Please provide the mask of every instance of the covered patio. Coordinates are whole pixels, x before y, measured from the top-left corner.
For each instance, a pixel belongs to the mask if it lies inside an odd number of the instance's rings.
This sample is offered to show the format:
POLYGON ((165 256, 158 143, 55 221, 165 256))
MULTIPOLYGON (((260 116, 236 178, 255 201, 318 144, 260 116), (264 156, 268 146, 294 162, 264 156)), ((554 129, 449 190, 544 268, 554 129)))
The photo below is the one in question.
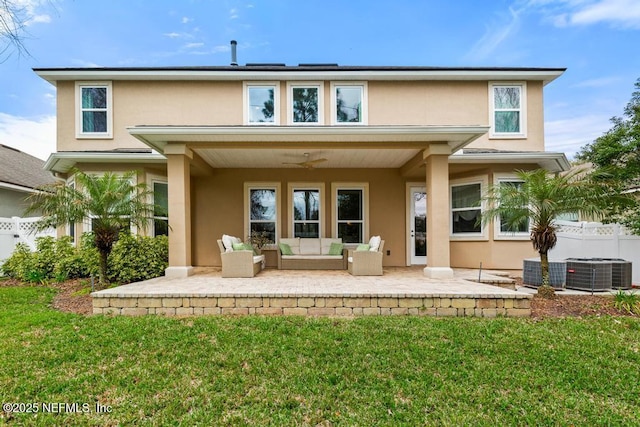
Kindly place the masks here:
POLYGON ((530 316, 531 294, 510 289, 512 281, 503 275, 482 272, 481 279, 483 283, 478 282, 479 274, 478 270, 454 269, 454 278, 445 280, 425 278, 421 266, 408 267, 385 267, 383 276, 351 276, 345 271, 302 271, 267 269, 253 278, 222 278, 218 268, 197 268, 192 276, 186 278, 162 277, 92 293, 94 314, 127 315, 142 315, 153 314, 173 316, 223 315, 292 315, 315 316, 405 315, 494 317, 498 316, 515 317, 530 316))

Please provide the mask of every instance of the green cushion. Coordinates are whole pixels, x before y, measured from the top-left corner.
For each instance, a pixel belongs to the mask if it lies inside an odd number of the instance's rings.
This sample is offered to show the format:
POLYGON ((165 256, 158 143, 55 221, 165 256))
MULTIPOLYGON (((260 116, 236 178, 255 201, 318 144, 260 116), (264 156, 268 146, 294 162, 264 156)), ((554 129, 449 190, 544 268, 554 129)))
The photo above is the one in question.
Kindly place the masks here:
POLYGON ((356 251, 369 251, 370 247, 370 245, 368 244, 359 244, 356 249, 356 251))
POLYGON ((328 255, 342 255, 343 250, 343 246, 344 247, 342 243, 331 243, 329 250, 328 255))
POLYGON ((285 243, 279 243, 279 247, 282 255, 293 255, 292 249, 291 249, 290 245, 289 245, 285 243))
POLYGON ((254 249, 252 245, 248 243, 233 243, 233 250, 236 251, 254 251, 254 249))

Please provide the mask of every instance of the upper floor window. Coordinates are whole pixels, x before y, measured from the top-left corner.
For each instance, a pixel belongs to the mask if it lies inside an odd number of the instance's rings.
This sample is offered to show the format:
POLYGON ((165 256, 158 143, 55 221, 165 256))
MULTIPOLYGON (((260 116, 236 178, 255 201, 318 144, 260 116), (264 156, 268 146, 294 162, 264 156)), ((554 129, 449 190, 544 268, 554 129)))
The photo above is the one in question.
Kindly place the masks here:
POLYGON ((526 85, 523 83, 490 83, 490 97, 491 119, 492 136, 497 137, 526 137, 526 85))
POLYGON ((366 83, 332 83, 332 89, 331 93, 332 99, 332 123, 341 125, 358 124, 366 124, 367 120, 367 98, 366 83))
POLYGON ((322 84, 318 83, 297 83, 293 84, 289 84, 288 95, 288 112, 290 124, 321 124, 323 121, 323 95, 322 84))
POLYGON ((112 137, 112 105, 111 82, 95 83, 85 82, 76 84, 77 102, 77 136, 80 138, 108 138, 112 137))
POLYGON ((279 124, 279 85, 276 83, 245 83, 245 124, 254 125, 270 125, 279 124))

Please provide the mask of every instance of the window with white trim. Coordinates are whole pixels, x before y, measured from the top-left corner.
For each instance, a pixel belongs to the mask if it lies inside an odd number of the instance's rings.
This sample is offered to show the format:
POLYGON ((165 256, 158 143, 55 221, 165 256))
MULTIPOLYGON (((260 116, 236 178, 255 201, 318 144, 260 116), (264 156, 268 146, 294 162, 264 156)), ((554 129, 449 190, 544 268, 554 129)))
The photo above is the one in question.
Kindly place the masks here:
POLYGON ((332 183, 332 192, 334 203, 333 228, 333 237, 341 238, 344 243, 362 243, 368 240, 368 184, 364 183, 360 184, 356 183, 352 184, 348 183, 332 183))
POLYGON ((279 205, 278 201, 279 185, 247 185, 247 191, 245 192, 247 199, 245 207, 247 211, 246 216, 248 222, 247 227, 247 235, 250 236, 254 233, 264 233, 271 241, 275 243, 278 236, 278 209, 279 205))
POLYGON ((489 88, 490 88, 491 136, 498 137, 526 137, 526 85, 523 83, 490 83, 489 88))
POLYGON ((451 185, 451 231, 452 235, 466 235, 477 236, 482 235, 482 227, 479 222, 482 210, 481 203, 481 197, 482 185, 479 181, 457 185, 451 185))
POLYGON ((324 107, 323 96, 323 85, 320 83, 288 83, 288 120, 290 124, 304 125, 305 124, 323 124, 323 111, 324 107))
MULTIPOLYGON (((494 224, 494 238, 501 240, 516 240, 529 239, 530 223, 529 218, 525 222, 518 225, 516 230, 510 229, 507 224, 508 218, 503 216, 495 219, 494 224)), ((517 191, 522 186, 523 181, 511 174, 494 174, 494 185, 508 185, 513 187, 517 191)))
POLYGON ((250 125, 275 125, 279 124, 279 83, 245 83, 244 98, 244 123, 250 125))
POLYGON ((367 87, 366 83, 349 82, 344 83, 332 82, 331 87, 331 98, 332 124, 345 125, 367 124, 367 87))
POLYGON ((154 236, 168 235, 169 226, 168 225, 168 186, 167 182, 153 181, 153 187, 154 213, 153 217, 154 229, 154 236))
POLYGON ((76 126, 78 138, 112 138, 112 91, 110 82, 80 82, 76 84, 76 98, 77 122, 76 126))
POLYGON ((319 186, 299 186, 295 185, 291 187, 291 197, 292 203, 290 204, 292 219, 292 236, 306 238, 318 238, 322 236, 322 216, 323 202, 322 188, 319 186))

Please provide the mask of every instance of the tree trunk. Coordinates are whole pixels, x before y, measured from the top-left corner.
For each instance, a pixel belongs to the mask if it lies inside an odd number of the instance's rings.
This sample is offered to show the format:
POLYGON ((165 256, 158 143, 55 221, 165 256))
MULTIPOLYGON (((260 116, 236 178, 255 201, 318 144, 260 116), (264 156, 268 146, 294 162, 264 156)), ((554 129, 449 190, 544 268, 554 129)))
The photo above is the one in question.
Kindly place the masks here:
POLYGON ((543 286, 550 286, 549 266, 548 257, 548 253, 546 252, 541 251, 540 253, 539 251, 541 262, 542 285, 543 286))
POLYGON ((555 292, 554 288, 550 284, 550 275, 549 270, 548 251, 539 251, 541 263, 542 285, 538 289, 538 295, 545 298, 551 298, 551 299, 555 297, 555 292))
POLYGON ((101 250, 99 250, 100 259, 99 272, 99 282, 102 287, 106 287, 107 283, 108 285, 107 266, 108 256, 109 254, 101 250))

